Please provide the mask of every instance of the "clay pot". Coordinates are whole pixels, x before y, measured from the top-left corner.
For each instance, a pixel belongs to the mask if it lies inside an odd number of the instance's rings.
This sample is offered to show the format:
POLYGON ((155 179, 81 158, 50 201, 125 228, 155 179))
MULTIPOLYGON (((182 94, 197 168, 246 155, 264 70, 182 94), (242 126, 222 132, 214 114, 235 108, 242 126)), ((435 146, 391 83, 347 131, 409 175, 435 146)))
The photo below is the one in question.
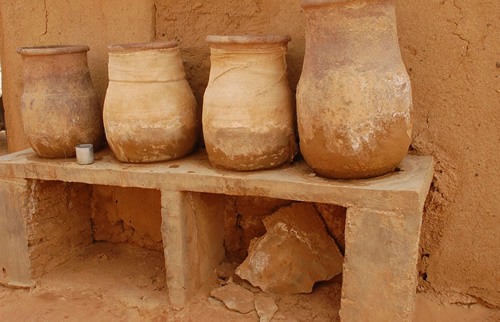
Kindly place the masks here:
POLYGON ((294 114, 291 103, 292 99, 287 78, 287 69, 285 57, 287 49, 287 44, 291 39, 287 36, 208 36, 206 40, 211 48, 211 66, 209 83, 205 93, 202 119, 205 142, 209 159, 212 165, 222 168, 244 171, 276 167, 293 160, 296 150, 294 131, 294 114))
POLYGON ((38 156, 48 158, 62 158, 75 156, 75 146, 82 143, 93 144, 95 149, 99 148, 103 140, 102 114, 100 105, 92 84, 87 61, 88 46, 60 46, 26 47, 17 50, 23 60, 24 90, 21 101, 21 114, 25 132, 32 147, 38 156))
POLYGON ((386 0, 373 1, 303 0, 302 4, 306 14, 306 48, 303 69, 297 90, 297 110, 301 152, 309 165, 320 175, 333 178, 362 178, 376 176, 392 171, 405 156, 411 141, 411 129, 410 114, 412 103, 410 82, 402 60, 398 43, 394 2, 386 0))
POLYGON ((166 42, 118 45, 109 46, 109 83, 104 104, 104 122, 107 140, 117 159, 122 162, 131 162, 136 163, 153 162, 178 158, 184 156, 192 151, 197 139, 196 102, 191 89, 186 79, 184 68, 176 41, 166 42))

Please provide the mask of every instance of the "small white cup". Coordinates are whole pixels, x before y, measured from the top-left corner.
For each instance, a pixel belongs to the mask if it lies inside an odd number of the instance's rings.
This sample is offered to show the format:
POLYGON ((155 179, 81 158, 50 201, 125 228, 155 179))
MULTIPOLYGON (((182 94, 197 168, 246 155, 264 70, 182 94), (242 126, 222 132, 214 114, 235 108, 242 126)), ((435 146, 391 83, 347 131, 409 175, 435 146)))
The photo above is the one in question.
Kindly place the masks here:
POLYGON ((76 155, 77 163, 81 165, 88 165, 94 163, 94 156, 93 145, 91 144, 80 144, 75 147, 76 151, 76 155))

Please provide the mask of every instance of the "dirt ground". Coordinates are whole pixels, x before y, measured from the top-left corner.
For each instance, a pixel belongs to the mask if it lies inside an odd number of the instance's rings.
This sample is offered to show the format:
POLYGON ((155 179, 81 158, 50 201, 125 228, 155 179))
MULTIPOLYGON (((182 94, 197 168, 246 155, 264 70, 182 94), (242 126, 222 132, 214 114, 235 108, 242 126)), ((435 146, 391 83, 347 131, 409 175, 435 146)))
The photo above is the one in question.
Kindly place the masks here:
MULTIPOLYGON (((162 252, 148 250, 125 244, 95 243, 87 249, 84 254, 63 265, 37 282, 37 286, 34 290, 11 289, 0 286, 0 321, 180 321, 259 321, 255 311, 245 315, 227 310, 221 302, 208 297, 209 289, 217 286, 216 279, 202 291, 189 307, 182 310, 176 310, 168 305, 168 292, 165 286, 164 260, 162 252)), ((340 305, 341 277, 328 282, 318 284, 311 295, 281 296, 274 296, 279 309, 272 321, 339 321, 338 312, 340 305)), ((460 306, 441 303, 442 299, 432 294, 422 293, 417 296, 416 321, 500 321, 500 311, 489 309, 478 304, 460 306)))

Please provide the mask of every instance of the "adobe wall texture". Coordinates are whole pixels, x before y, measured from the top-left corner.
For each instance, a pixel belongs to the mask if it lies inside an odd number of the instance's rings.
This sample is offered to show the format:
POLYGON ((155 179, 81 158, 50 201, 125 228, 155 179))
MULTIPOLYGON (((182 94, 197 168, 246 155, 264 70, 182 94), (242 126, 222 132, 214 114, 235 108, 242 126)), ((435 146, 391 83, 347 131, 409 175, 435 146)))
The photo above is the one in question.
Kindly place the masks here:
POLYGON ((161 195, 159 190, 93 185, 91 208, 91 216, 94 241, 108 241, 116 243, 122 243, 126 242, 150 249, 163 250, 161 230, 161 195))
MULTIPOLYGON (((500 234, 498 215, 500 209, 499 160, 500 122, 497 56, 498 48, 494 35, 498 33, 500 10, 498 0, 397 0, 398 27, 402 54, 412 82, 414 99, 413 153, 435 156, 436 173, 426 208, 421 240, 422 256, 419 267, 422 276, 421 285, 441 291, 450 291, 474 296, 496 306, 500 306, 500 294, 497 289, 498 248, 496 239, 500 234)), ((10 151, 15 151, 27 147, 20 123, 18 109, 21 90, 21 60, 13 50, 22 45, 36 45, 60 43, 86 43, 90 45, 89 60, 94 83, 102 97, 106 87, 106 43, 176 39, 180 41, 189 81, 200 105, 209 74, 209 51, 204 41, 207 34, 286 33, 292 36, 288 58, 290 85, 294 91, 299 78, 304 50, 304 19, 299 0, 242 0, 238 1, 196 0, 105 1, 101 0, 63 2, 54 0, 26 1, 3 0, 1 17, 5 41, 2 53, 10 151)))
POLYGON ((500 3, 496 1, 428 1, 399 1, 399 26, 403 57, 413 83, 415 109, 414 113, 415 127, 413 148, 420 154, 434 155, 436 163, 436 175, 426 210, 421 241, 428 283, 434 288, 453 290, 476 296, 492 304, 500 305, 500 293, 497 286, 498 282, 499 250, 497 238, 500 234, 499 216, 500 210, 499 160, 500 122, 500 112, 498 78, 498 37, 500 17, 500 3))

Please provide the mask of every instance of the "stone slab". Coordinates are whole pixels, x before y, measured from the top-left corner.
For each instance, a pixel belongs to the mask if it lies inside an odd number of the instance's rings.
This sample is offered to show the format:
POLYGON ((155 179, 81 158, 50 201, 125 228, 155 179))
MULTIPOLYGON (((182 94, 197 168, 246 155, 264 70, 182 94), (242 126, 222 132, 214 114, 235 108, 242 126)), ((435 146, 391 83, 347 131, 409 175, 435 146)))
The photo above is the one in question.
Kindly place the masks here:
POLYGON ((422 208, 432 179, 433 169, 432 158, 424 156, 407 156, 399 166, 400 171, 372 179, 354 180, 335 180, 317 177, 304 161, 297 161, 290 165, 271 170, 247 172, 239 172, 216 169, 209 164, 206 154, 203 150, 183 159, 151 164, 124 164, 117 161, 108 149, 96 154, 96 162, 91 165, 83 166, 76 164, 74 159, 53 160, 38 158, 31 149, 23 151, 0 157, 0 178, 23 178, 72 182, 129 187, 160 189, 167 184, 170 191, 186 191, 235 195, 259 196, 301 201, 330 203, 348 207, 355 206, 365 208, 396 211, 422 208))

